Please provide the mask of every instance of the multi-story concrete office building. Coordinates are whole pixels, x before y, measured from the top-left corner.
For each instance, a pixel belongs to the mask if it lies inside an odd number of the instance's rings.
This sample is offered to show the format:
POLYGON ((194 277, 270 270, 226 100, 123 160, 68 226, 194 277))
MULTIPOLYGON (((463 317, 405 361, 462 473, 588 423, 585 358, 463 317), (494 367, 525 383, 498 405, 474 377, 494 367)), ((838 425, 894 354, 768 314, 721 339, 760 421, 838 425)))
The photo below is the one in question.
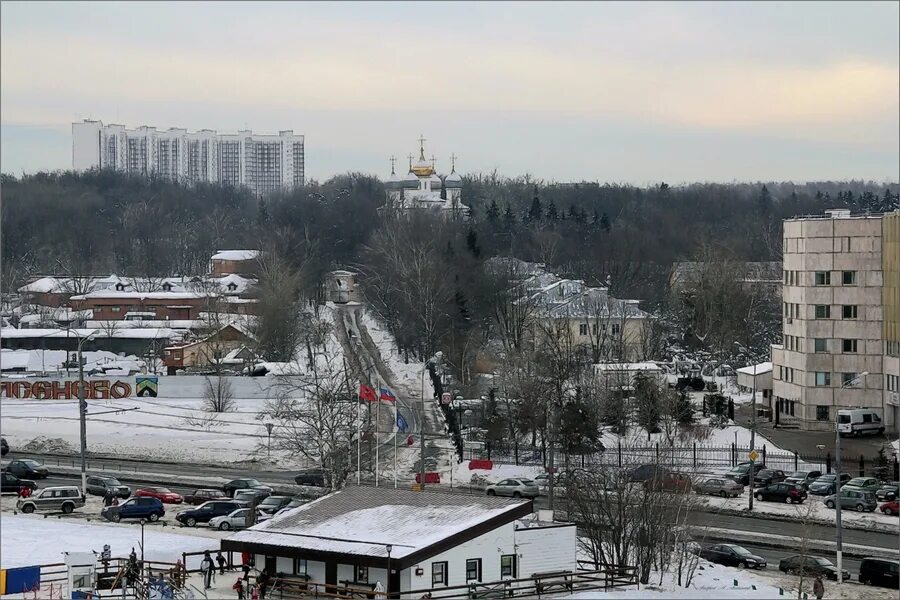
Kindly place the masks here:
POLYGON ((295 134, 290 130, 282 131, 275 135, 262 135, 246 130, 233 134, 222 134, 206 129, 191 133, 184 129, 173 128, 163 131, 144 126, 129 130, 121 125, 105 125, 99 121, 86 120, 80 123, 73 123, 73 168, 78 171, 95 168, 116 170, 143 176, 157 176, 186 183, 217 182, 248 187, 258 195, 300 186, 304 184, 305 170, 304 136, 295 134))
POLYGON ((784 222, 783 245, 783 343, 772 347, 774 407, 780 423, 810 430, 833 429, 838 408, 872 408, 879 415, 886 430, 895 430, 897 417, 898 359, 900 347, 900 213, 855 215, 842 209, 826 211, 826 215, 792 218, 784 222))

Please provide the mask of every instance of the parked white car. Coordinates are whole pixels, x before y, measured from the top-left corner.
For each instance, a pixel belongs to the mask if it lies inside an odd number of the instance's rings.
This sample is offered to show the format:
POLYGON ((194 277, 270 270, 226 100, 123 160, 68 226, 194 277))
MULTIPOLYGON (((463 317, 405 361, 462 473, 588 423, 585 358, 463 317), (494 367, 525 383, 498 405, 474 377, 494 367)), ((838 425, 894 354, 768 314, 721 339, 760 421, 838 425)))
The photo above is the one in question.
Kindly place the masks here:
MULTIPOLYGON (((248 527, 247 518, 250 512, 251 508, 241 508, 231 512, 227 515, 215 517, 208 522, 211 528, 222 530, 236 530, 248 527)), ((258 510, 257 510, 256 515, 256 522, 259 523, 272 517, 258 510)))

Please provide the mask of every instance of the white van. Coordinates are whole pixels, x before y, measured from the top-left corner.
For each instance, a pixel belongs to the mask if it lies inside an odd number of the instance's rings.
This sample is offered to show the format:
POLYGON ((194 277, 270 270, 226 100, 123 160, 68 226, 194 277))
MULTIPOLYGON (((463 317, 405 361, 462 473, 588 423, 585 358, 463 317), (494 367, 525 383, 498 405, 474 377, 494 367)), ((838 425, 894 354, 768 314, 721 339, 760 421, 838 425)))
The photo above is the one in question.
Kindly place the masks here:
POLYGON ((838 411, 838 428, 839 434, 845 435, 882 434, 885 429, 880 416, 872 409, 842 409, 838 411))

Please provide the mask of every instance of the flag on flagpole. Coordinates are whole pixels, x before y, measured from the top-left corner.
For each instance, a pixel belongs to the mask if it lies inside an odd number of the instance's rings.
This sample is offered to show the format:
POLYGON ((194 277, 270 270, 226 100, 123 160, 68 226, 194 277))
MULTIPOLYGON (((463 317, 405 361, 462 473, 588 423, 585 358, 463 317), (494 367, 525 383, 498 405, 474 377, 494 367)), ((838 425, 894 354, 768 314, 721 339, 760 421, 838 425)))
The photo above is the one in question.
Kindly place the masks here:
POLYGON ((397 427, 399 432, 404 433, 408 430, 408 423, 402 415, 398 409, 397 414, 397 427))
POLYGON ((396 397, 392 391, 389 388, 383 387, 380 390, 380 399, 384 401, 392 402, 396 402, 396 397))
POLYGON ((360 384, 359 389, 359 396, 360 400, 366 401, 373 402, 377 401, 376 393, 374 388, 365 384, 360 384))

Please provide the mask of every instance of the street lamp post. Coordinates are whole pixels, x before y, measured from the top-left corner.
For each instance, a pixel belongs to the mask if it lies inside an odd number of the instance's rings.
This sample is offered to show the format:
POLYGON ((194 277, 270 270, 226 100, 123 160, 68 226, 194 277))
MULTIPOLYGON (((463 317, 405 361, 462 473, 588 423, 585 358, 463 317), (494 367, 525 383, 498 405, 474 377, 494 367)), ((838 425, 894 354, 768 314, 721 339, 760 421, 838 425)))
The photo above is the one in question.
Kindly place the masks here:
MULTIPOLYGON (((835 504, 836 550, 837 582, 839 586, 843 583, 842 569, 842 521, 841 498, 840 494, 841 490, 841 443, 840 428, 837 413, 837 407, 833 401, 835 408, 835 494, 836 499, 835 504)), ((841 384, 840 389, 845 389, 855 384, 860 378, 864 378, 869 373, 866 370, 855 377, 841 384)))
POLYGON ((755 451, 755 437, 757 425, 756 392, 756 376, 757 366, 755 357, 751 356, 749 349, 736 342, 735 343, 740 351, 745 351, 748 357, 753 363, 751 394, 751 426, 750 449, 749 457, 750 461, 748 476, 748 483, 750 488, 749 499, 749 510, 752 511, 754 502, 754 493, 753 488, 755 473, 754 467, 756 454, 755 451))
POLYGON ((391 557, 392 547, 391 543, 386 545, 387 557, 387 578, 386 587, 386 598, 391 599, 391 557))
POLYGON ((83 343, 93 337, 99 330, 95 330, 88 335, 83 337, 79 337, 77 348, 77 353, 79 380, 78 391, 79 408, 80 436, 81 472, 82 495, 86 497, 86 454, 87 450, 86 437, 86 417, 87 407, 85 397, 85 385, 82 354, 83 343))

